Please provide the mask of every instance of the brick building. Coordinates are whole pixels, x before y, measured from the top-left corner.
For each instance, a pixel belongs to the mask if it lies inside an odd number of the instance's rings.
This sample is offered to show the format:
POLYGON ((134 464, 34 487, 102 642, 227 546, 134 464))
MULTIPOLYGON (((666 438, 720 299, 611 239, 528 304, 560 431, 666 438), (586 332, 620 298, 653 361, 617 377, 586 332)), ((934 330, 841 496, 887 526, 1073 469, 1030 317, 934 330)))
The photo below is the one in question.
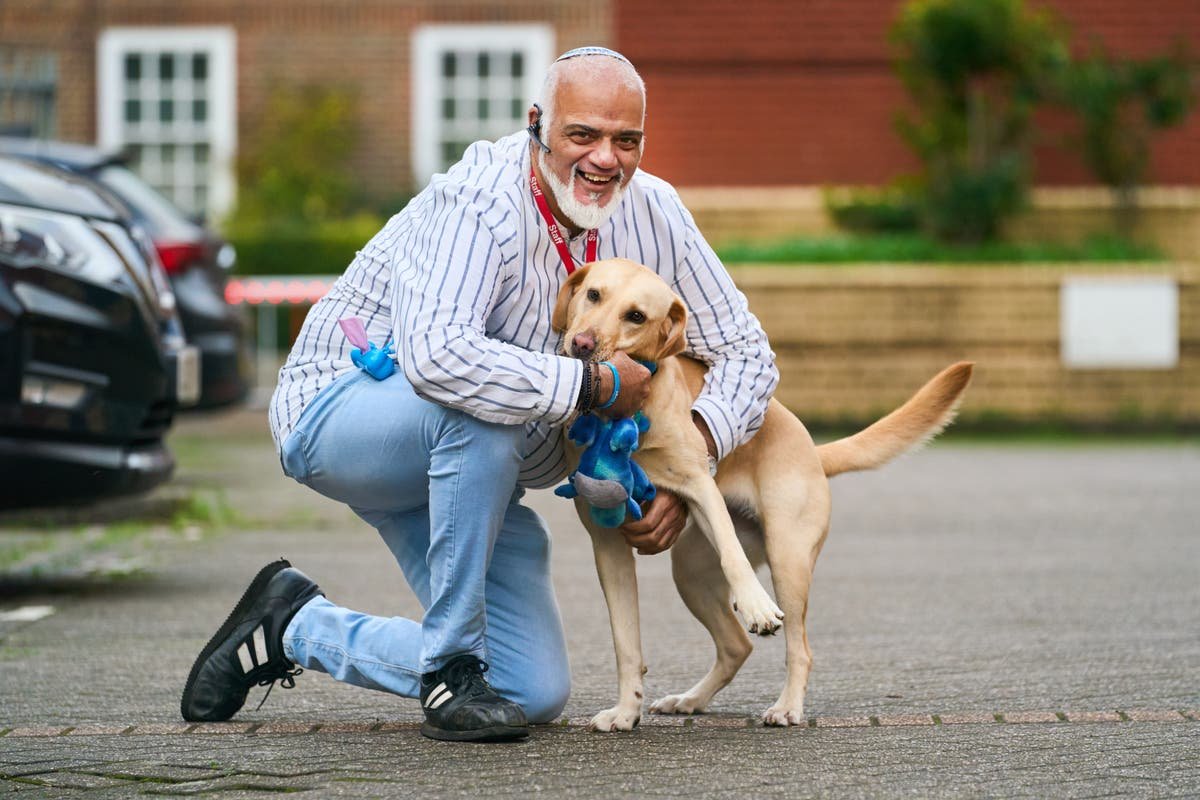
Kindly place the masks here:
MULTIPOLYGON (((586 4, 555 0, 366 0, 347 4, 333 0, 7 0, 0 4, 0 126, 16 132, 139 148, 142 172, 184 206, 221 213, 233 199, 231 156, 255 127, 273 86, 315 84, 344 88, 356 94, 364 137, 353 164, 361 184, 382 197, 406 190, 449 162, 465 141, 517 129, 543 69, 556 52, 585 43, 608 43, 629 55, 647 80, 650 103, 646 168, 682 186, 786 186, 883 183, 912 166, 910 154, 894 131, 892 119, 905 100, 891 67, 887 32, 899 0, 742 0, 695 0, 683 10, 665 0, 611 0, 586 4)), ((1200 3, 1190 0, 1050 0, 1081 42, 1096 38, 1126 56, 1162 52, 1180 35, 1200 53, 1200 3)), ((1200 186, 1200 114, 1185 126, 1160 137, 1154 154, 1153 183, 1200 186)), ((1038 150, 1037 181, 1049 185, 1086 183, 1088 177, 1077 158, 1046 141, 1038 150)))

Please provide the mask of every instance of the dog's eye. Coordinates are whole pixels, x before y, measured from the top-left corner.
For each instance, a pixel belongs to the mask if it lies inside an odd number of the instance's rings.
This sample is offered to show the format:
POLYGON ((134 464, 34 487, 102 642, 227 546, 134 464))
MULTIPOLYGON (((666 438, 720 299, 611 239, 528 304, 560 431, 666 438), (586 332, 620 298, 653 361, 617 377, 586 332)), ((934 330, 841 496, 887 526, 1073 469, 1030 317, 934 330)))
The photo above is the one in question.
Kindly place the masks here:
POLYGON ((636 310, 630 310, 625 316, 626 320, 632 323, 640 325, 646 321, 646 317, 643 312, 636 310))
POLYGON ((591 302, 598 302, 600 299, 600 294, 598 290, 594 289, 588 289, 586 293, 587 299, 591 302))

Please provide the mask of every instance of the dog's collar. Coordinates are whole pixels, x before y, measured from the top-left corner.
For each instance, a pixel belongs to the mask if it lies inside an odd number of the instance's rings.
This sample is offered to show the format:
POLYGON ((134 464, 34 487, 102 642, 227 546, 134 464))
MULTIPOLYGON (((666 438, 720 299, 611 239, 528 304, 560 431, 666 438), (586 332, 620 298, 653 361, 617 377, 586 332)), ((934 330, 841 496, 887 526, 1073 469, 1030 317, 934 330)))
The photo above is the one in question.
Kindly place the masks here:
POLYGON ((644 361, 640 360, 637 362, 647 368, 652 375, 656 374, 657 370, 657 363, 653 361, 644 361))

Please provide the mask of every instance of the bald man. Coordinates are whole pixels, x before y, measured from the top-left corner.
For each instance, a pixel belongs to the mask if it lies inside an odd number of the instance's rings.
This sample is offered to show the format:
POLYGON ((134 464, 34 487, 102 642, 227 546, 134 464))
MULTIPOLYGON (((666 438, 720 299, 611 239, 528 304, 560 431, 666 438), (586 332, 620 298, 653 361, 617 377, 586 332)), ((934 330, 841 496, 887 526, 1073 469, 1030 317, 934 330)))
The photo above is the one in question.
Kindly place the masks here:
MULTIPOLYGON (((367 615, 333 604, 310 579, 281 559, 264 568, 195 662, 182 695, 182 716, 194 721, 227 720, 241 708, 251 687, 279 682, 289 689, 302 668, 323 671, 342 681, 421 700, 426 720, 420 731, 433 739, 483 741, 527 736, 529 723, 552 722, 563 710, 571 687, 564 637, 550 578, 550 532, 538 515, 520 502, 525 489, 552 486, 566 475, 562 427, 580 413, 599 409, 615 418, 636 412, 648 392, 649 371, 619 352, 603 363, 562 356, 550 316, 559 288, 577 264, 619 256, 650 266, 682 296, 690 310, 687 353, 711 365, 704 390, 693 407, 694 420, 708 442, 712 464, 756 433, 778 378, 765 334, 670 185, 637 169, 644 149, 645 86, 628 59, 606 48, 590 47, 566 52, 551 66, 525 132, 470 146, 460 162, 436 177, 366 245, 327 295, 311 309, 281 374, 268 414, 286 475, 347 506, 378 530, 426 612, 420 621, 367 615), (373 344, 395 341, 397 369, 368 372, 355 366, 339 321, 359 319, 373 344)), ((663 491, 622 534, 642 554, 661 552, 673 543, 687 520, 679 498, 663 491)))

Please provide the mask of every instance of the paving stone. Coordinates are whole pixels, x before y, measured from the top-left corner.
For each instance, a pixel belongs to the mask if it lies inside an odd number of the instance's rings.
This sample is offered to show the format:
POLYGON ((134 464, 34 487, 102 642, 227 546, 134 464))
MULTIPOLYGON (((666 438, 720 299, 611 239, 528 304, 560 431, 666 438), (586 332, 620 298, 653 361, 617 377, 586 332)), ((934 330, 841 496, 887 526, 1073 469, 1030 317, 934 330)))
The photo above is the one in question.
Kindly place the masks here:
POLYGON ((28 726, 24 727, 13 727, 6 736, 6 738, 35 737, 47 737, 63 735, 68 728, 65 726, 28 726))
POLYGON ((917 726, 934 725, 931 715, 920 714, 922 715, 881 715, 877 717, 880 726, 917 726))
POLYGON ((978 724, 993 723, 997 722, 994 713, 979 712, 951 713, 937 715, 942 725, 978 724))
POLYGON ((1121 715, 1115 711, 1085 711, 1081 712, 1067 712, 1068 719, 1072 723, 1115 723, 1123 721, 1121 715))
POLYGON ((1182 722, 1187 720, 1179 711, 1164 710, 1144 709, 1123 709, 1122 711, 1130 721, 1137 722, 1182 722))
POLYGON ((259 726, 254 732, 257 735, 292 734, 306 734, 314 732, 317 728, 316 724, 305 722, 268 722, 259 726))
POLYGON ((94 736, 119 735, 133 727, 129 725, 100 725, 84 724, 72 728, 68 735, 73 736, 94 736))
POLYGON ((1055 712, 1035 711, 1017 711, 1013 712, 1004 712, 1003 717, 1005 722, 1013 724, 1052 723, 1057 723, 1062 721, 1055 712))
POLYGON ((245 734, 255 726, 250 723, 218 722, 212 722, 210 723, 198 723, 187 733, 192 734, 219 735, 245 734))
POLYGON ((816 717, 816 727, 821 728, 869 727, 873 724, 869 717, 816 717))
POLYGON ((141 723, 134 726, 132 730, 128 731, 125 735, 136 736, 155 736, 174 735, 186 733, 195 726, 191 723, 141 723))
POLYGON ((332 722, 328 723, 321 723, 317 731, 319 734, 343 733, 369 733, 379 723, 371 722, 332 722))

